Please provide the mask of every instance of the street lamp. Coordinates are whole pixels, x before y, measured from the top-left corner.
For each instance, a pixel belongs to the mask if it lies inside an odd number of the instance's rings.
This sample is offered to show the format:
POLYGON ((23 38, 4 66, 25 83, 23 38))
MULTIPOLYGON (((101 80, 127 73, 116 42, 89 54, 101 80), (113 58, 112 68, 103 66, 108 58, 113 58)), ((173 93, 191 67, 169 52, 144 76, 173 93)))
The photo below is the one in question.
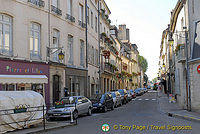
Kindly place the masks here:
POLYGON ((59 60, 63 60, 65 55, 64 54, 62 51, 63 50, 61 50, 58 55, 59 60))
POLYGON ((165 68, 165 63, 163 63, 163 68, 165 68))
POLYGON ((170 34, 168 41, 170 45, 173 45, 174 41, 173 37, 172 39, 172 34, 170 34))
POLYGON ((58 58, 59 60, 63 60, 65 56, 65 55, 62 51, 63 47, 52 47, 54 48, 47 47, 47 57, 51 57, 49 56, 51 55, 59 51, 60 51, 58 54, 58 58))

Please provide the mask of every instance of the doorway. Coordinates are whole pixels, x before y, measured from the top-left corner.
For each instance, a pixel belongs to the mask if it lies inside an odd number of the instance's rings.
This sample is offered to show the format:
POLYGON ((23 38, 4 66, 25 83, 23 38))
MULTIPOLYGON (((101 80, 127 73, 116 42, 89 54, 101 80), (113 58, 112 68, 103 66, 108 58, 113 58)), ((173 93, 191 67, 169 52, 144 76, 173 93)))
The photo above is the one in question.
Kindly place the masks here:
POLYGON ((53 75, 53 102, 59 101, 60 93, 60 76, 56 75, 53 75))

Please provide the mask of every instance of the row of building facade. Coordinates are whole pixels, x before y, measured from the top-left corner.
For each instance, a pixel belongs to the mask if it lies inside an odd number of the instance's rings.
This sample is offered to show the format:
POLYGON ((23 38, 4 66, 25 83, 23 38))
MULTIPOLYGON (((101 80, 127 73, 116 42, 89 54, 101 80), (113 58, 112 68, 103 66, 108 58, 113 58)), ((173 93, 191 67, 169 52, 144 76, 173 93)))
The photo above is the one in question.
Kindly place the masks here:
POLYGON ((126 28, 126 25, 115 26, 111 25, 111 20, 108 18, 111 12, 104 0, 65 0, 67 1, 56 0, 0 0, 0 85, 0 89, 6 91, 16 91, 33 90, 43 94, 47 103, 51 103, 60 99, 61 97, 69 95, 83 95, 89 97, 97 93, 102 93, 122 88, 137 88, 142 82, 141 71, 137 58, 139 53, 136 45, 130 43, 129 29, 126 28))
POLYGON ((199 81, 200 75, 200 48, 199 44, 200 44, 199 36, 200 16, 199 14, 200 10, 199 6, 200 2, 197 0, 178 0, 176 6, 171 13, 171 17, 169 26, 163 31, 162 40, 160 48, 160 60, 159 64, 160 66, 158 75, 161 79, 161 82, 163 86, 165 93, 173 94, 175 97, 179 105, 184 109, 200 112, 200 91, 199 93, 200 85, 199 81))

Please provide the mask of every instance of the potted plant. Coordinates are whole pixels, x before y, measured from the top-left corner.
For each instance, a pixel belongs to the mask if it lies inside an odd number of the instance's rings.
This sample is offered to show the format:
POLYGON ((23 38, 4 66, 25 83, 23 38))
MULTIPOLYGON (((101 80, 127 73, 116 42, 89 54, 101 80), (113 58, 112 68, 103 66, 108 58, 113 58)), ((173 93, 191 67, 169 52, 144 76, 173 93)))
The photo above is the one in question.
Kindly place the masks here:
POLYGON ((55 103, 55 108, 63 108, 64 106, 64 102, 62 101, 63 102, 58 101, 56 102, 55 103))

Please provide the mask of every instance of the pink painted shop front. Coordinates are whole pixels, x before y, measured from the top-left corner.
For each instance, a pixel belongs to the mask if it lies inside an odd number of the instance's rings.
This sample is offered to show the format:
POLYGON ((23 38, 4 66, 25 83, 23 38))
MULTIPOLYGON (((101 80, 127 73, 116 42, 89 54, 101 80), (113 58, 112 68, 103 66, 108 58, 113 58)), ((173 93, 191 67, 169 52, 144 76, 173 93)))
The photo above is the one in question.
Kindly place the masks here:
POLYGON ((0 91, 16 91, 33 90, 40 93, 45 97, 46 103, 49 103, 49 65, 44 63, 31 62, 27 62, 18 60, 17 61, 11 60, 0 59, 0 91), (46 82, 40 83, 40 80, 38 79, 45 79, 46 82), (7 80, 7 83, 6 81, 4 78, 4 76, 7 80), (15 80, 16 78, 16 82, 15 80))

